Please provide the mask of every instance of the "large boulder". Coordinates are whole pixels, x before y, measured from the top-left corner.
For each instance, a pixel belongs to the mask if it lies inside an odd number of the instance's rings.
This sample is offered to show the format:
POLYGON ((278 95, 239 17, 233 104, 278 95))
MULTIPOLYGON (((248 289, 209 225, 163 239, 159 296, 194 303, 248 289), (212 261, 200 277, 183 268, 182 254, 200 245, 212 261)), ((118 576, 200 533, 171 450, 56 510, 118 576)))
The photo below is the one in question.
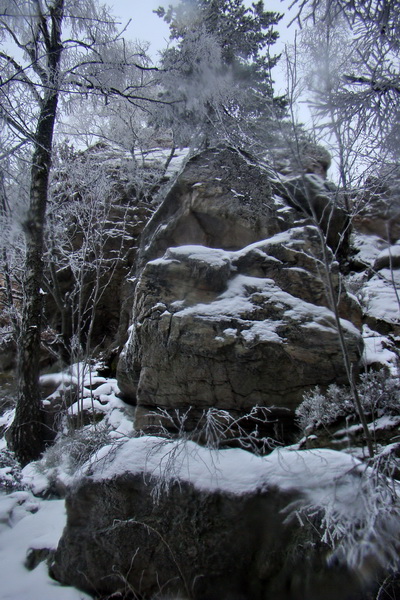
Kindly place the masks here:
MULTIPOLYGON (((346 383, 346 376, 336 323, 327 294, 327 276, 324 272, 318 234, 314 227, 306 226, 289 230, 235 252, 198 246, 184 246, 169 249, 162 258, 149 261, 143 271, 136 288, 134 311, 135 318, 130 337, 119 364, 119 386, 124 397, 137 404, 135 425, 138 430, 146 430, 154 425, 154 410, 161 408, 171 412, 195 407, 200 410, 216 407, 238 414, 248 413, 255 405, 269 407, 272 417, 286 410, 293 411, 301 401, 304 392, 317 385, 327 386, 332 383, 346 383)), ((357 363, 362 343, 359 330, 351 321, 360 324, 358 308, 341 289, 336 266, 333 262, 330 276, 339 305, 342 326, 351 362, 357 363)))
POLYGON ((253 162, 250 157, 230 147, 219 147, 202 152, 189 160, 144 231, 140 250, 130 337, 119 359, 118 381, 124 399, 137 405, 135 425, 138 430, 153 431, 155 409, 173 414, 191 409, 192 423, 207 409, 215 407, 239 416, 249 412, 257 405, 269 408, 272 420, 292 413, 312 386, 347 382, 332 304, 332 292, 338 302, 350 361, 357 365, 361 344, 358 328, 361 323, 360 311, 343 290, 335 257, 329 245, 321 244, 326 237, 335 251, 348 222, 318 183, 317 175, 308 175, 309 190, 294 183, 282 188, 270 167, 253 162), (308 210, 305 198, 314 194, 314 210, 322 220, 319 226, 308 210))
POLYGON ((367 597, 365 589, 376 574, 379 561, 385 554, 385 531, 393 531, 388 512, 372 533, 368 528, 368 486, 364 486, 362 471, 356 458, 330 450, 300 451, 277 451, 267 457, 261 458, 239 449, 216 451, 201 447, 191 442, 170 442, 157 438, 142 437, 130 440, 121 446, 104 449, 66 498, 67 524, 54 558, 50 573, 58 580, 102 597, 141 598, 182 597, 194 600, 334 600, 361 600, 367 597), (338 547, 334 553, 321 539, 324 533, 327 540, 335 539, 338 547), (368 543, 363 543, 363 535, 368 535, 368 543))

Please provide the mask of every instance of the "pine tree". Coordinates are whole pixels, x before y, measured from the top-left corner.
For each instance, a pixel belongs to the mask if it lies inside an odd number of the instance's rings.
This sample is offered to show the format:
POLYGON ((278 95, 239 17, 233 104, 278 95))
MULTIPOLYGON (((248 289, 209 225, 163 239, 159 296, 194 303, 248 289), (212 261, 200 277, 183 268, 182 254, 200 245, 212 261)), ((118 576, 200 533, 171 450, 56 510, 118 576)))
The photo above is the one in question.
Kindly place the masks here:
POLYGON ((246 8, 242 0, 183 0, 179 5, 166 9, 160 8, 155 12, 170 25, 171 47, 164 52, 162 62, 164 73, 161 81, 163 98, 174 102, 162 113, 163 125, 171 126, 180 145, 190 142, 200 145, 227 139, 236 143, 253 143, 256 138, 260 142, 261 132, 267 133, 268 125, 284 112, 284 98, 274 98, 271 70, 276 64, 279 57, 270 55, 271 48, 278 38, 278 33, 274 29, 282 17, 278 13, 265 11, 261 0, 246 8))

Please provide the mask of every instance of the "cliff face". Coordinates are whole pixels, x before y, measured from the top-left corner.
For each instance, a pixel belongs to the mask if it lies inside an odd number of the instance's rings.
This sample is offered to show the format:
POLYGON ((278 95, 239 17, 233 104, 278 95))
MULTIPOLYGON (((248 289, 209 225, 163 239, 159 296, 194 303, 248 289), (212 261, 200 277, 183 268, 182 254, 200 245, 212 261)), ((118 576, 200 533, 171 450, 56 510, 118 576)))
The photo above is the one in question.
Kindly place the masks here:
POLYGON ((241 416, 257 405, 268 407, 273 423, 281 413, 289 415, 299 404, 305 391, 317 385, 345 382, 345 374, 334 316, 330 306, 328 273, 336 298, 351 361, 357 363, 362 345, 359 328, 361 321, 358 306, 345 294, 333 252, 347 235, 345 214, 329 197, 329 190, 322 179, 315 175, 282 181, 269 168, 258 165, 236 150, 224 147, 206 151, 190 159, 145 229, 139 256, 139 276, 133 301, 133 318, 130 337, 119 361, 119 385, 124 398, 137 405, 135 426, 139 430, 157 430, 156 410, 171 415, 191 411, 192 426, 204 409, 216 407, 241 416))

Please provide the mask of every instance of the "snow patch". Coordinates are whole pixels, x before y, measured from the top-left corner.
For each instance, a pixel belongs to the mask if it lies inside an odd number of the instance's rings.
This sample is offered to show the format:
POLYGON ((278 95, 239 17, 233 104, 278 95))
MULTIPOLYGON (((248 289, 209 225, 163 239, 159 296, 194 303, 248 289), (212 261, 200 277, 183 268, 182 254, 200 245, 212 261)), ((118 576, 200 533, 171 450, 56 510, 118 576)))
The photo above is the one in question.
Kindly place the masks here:
POLYGON ((277 321, 265 320, 263 321, 258 321, 253 323, 250 328, 241 332, 241 337, 248 343, 260 341, 266 342, 277 343, 282 343, 284 341, 276 331, 276 330, 282 323, 282 321, 277 321))
POLYGON ((367 325, 363 325, 363 332, 364 350, 362 358, 364 365, 368 366, 372 364, 379 363, 388 367, 394 376, 398 376, 398 356, 386 346, 390 345, 388 339, 384 336, 372 330, 367 325))
POLYGON ((352 244, 358 251, 356 259, 365 264, 372 266, 382 250, 387 247, 387 243, 378 236, 358 233, 352 235, 352 244))
POLYGON ((42 563, 33 570, 29 572, 24 565, 28 549, 55 549, 66 522, 64 500, 45 501, 34 498, 27 492, 15 492, 7 496, 0 495, 0 518, 8 513, 8 523, 0 530, 1 600, 90 600, 90 596, 73 588, 60 585, 49 577, 46 564, 42 563))
POLYGON ((400 323, 400 302, 398 289, 400 289, 400 270, 394 270, 393 275, 389 269, 383 269, 364 284, 360 299, 361 303, 365 308, 368 314, 377 319, 387 321, 391 323, 400 323))
POLYGON ((172 247, 167 250, 165 255, 165 259, 176 259, 180 260, 185 259, 199 261, 209 264, 211 266, 222 267, 230 262, 230 252, 219 249, 210 248, 199 245, 184 245, 186 246, 172 247))

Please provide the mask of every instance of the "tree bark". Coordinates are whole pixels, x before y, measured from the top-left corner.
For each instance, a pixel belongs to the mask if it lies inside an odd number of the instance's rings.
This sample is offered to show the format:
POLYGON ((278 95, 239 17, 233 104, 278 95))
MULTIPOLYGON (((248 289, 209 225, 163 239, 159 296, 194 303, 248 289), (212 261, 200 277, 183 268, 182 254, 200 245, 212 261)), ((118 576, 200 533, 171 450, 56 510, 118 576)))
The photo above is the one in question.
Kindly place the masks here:
POLYGON ((18 345, 18 359, 17 374, 18 382, 16 411, 14 420, 9 433, 9 443, 19 461, 24 465, 39 458, 45 447, 47 439, 51 438, 51 432, 46 432, 43 415, 39 383, 39 371, 41 340, 43 291, 43 260, 44 232, 52 154, 52 146, 59 91, 60 64, 62 51, 61 38, 61 28, 64 0, 57 0, 50 10, 51 27, 49 31, 44 20, 42 26, 46 47, 47 66, 44 96, 35 133, 31 172, 30 199, 28 214, 24 226, 26 245, 25 272, 23 290, 22 320, 18 345))

